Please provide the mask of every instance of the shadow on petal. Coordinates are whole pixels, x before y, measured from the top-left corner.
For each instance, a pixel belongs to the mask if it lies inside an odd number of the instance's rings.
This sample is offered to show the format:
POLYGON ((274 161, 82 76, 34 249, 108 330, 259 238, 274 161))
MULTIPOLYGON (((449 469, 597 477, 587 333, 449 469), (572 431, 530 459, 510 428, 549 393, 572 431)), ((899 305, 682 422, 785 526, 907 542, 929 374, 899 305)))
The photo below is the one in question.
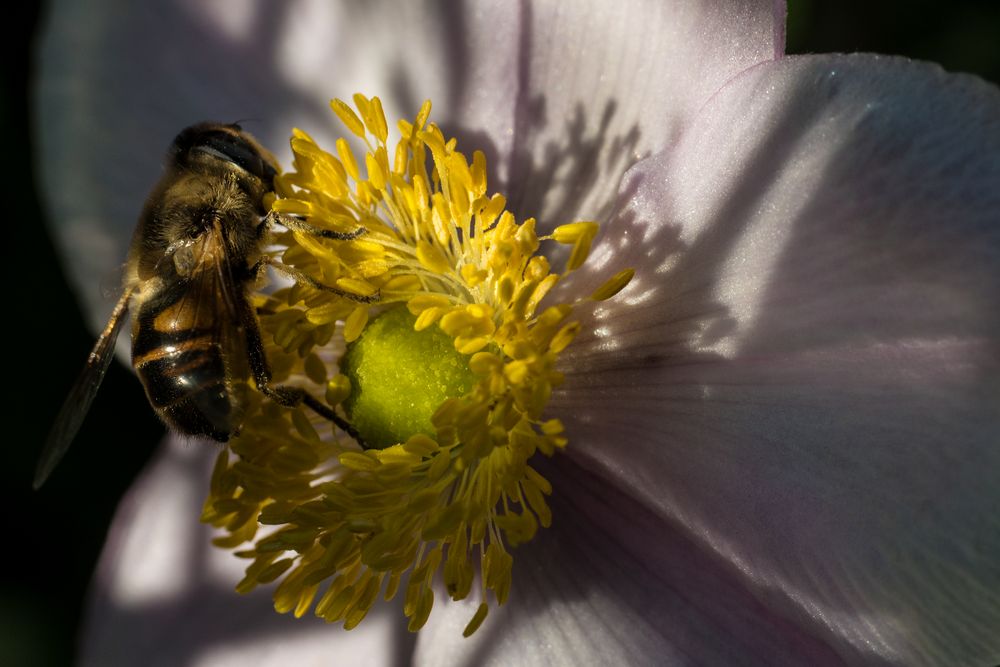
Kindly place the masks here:
POLYGON ((600 664, 621 663, 633 665, 704 664, 839 665, 843 661, 819 639, 759 600, 755 592, 747 589, 737 565, 705 551, 689 539, 684 528, 656 514, 603 477, 590 473, 565 458, 545 462, 539 469, 553 482, 553 525, 532 542, 515 549, 515 585, 510 602, 493 610, 480 630, 464 643, 455 640, 475 605, 450 603, 441 599, 418 641, 416 656, 419 664, 490 665, 521 664, 600 664))
POLYGON ((416 637, 407 631, 399 603, 377 605, 360 627, 349 632, 310 616, 299 619, 274 612, 269 586, 243 596, 234 591, 243 562, 211 545, 211 529, 196 525, 216 449, 199 441, 181 442, 173 437, 134 486, 117 513, 94 580, 82 640, 80 663, 86 665, 282 665, 336 654, 356 665, 409 665, 416 637))
MULTIPOLYGON (((987 661, 999 650, 988 626, 997 619, 994 592, 1000 585, 986 555, 997 550, 996 471, 998 318, 992 305, 997 281, 996 190, 997 90, 977 81, 897 59, 795 58, 751 70, 720 92, 678 146, 636 168, 615 223, 614 262, 639 268, 634 284, 614 300, 593 308, 594 336, 577 340, 566 357, 567 383, 555 398, 552 412, 567 421, 571 453, 586 467, 618 480, 622 489, 684 526, 710 559, 717 554, 733 563, 761 601, 852 661, 987 661)), ((578 295, 601 282, 584 270, 575 278, 578 295)))

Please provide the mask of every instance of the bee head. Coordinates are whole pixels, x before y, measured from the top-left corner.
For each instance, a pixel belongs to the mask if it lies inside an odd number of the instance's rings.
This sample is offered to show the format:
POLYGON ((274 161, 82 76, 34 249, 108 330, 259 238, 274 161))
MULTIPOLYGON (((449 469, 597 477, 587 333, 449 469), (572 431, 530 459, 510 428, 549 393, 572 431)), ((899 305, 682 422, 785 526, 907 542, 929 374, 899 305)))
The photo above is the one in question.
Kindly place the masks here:
POLYGON ((263 181, 268 190, 272 190, 274 178, 277 174, 277 166, 273 157, 249 134, 236 124, 201 123, 189 127, 180 132, 174 140, 170 152, 170 160, 178 166, 187 167, 206 160, 219 160, 236 166, 263 181))

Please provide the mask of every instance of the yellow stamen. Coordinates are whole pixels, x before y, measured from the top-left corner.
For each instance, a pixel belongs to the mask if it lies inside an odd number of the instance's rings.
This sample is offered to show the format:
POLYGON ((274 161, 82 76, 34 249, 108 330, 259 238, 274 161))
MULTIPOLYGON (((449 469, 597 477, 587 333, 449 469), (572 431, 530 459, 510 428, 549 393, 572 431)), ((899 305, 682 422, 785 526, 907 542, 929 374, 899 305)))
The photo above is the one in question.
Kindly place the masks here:
MULTIPOLYGON (((438 575, 452 600, 466 599, 478 579, 480 603, 464 634, 472 634, 487 618, 489 596, 502 605, 512 588, 513 546, 529 540, 554 520, 546 498, 555 491, 531 465, 535 453, 550 456, 568 444, 561 422, 543 416, 551 391, 562 382, 557 358, 581 329, 570 304, 548 302, 561 276, 538 251, 546 239, 573 246, 565 270, 575 270, 585 261, 597 232, 596 222, 578 222, 557 227, 551 236, 538 236, 533 218, 518 224, 501 195, 488 195, 485 156, 476 151, 470 163, 429 119, 430 102, 424 104, 414 120, 397 123, 401 138, 392 148, 380 99, 355 95, 354 107, 335 99, 330 108, 366 149, 360 159, 343 138, 327 153, 301 129, 293 132, 294 171, 278 176, 273 210, 307 218, 312 226, 344 232, 365 231, 352 239, 325 238, 300 232, 281 232, 272 239, 281 261, 311 278, 257 299, 268 358, 276 383, 295 383, 358 423, 351 425, 366 441, 357 407, 363 382, 348 361, 342 374, 336 365, 348 342, 364 340, 383 316, 407 317, 400 344, 390 343, 374 354, 392 370, 410 338, 431 334, 444 338, 448 347, 416 353, 418 367, 452 356, 464 377, 402 424, 376 449, 365 450, 308 408, 282 408, 256 393, 241 433, 217 461, 202 519, 226 531, 215 543, 229 549, 251 541, 238 555, 251 560, 238 591, 276 580, 275 609, 300 616, 310 610, 349 629, 361 622, 383 589, 387 600, 401 590, 410 630, 420 629, 431 612, 438 575), (258 536, 261 523, 275 528, 258 536)), ((373 413, 375 421, 388 421, 395 404, 410 399, 394 371, 376 381, 389 395, 373 413)), ((631 271, 622 271, 593 293, 592 299, 609 299, 631 280, 631 271)))
POLYGON ((627 286, 634 276, 634 269, 630 268, 621 271, 607 281, 592 294, 591 298, 596 301, 602 301, 611 298, 627 286))

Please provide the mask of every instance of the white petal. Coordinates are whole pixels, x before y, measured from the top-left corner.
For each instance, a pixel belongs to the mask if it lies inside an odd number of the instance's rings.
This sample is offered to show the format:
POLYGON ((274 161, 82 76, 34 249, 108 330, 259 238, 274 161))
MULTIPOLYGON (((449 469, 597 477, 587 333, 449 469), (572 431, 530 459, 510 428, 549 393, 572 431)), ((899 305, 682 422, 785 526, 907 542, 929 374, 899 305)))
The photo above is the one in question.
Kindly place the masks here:
POLYGON ((784 3, 750 0, 731 2, 639 0, 625 3, 588 0, 570 3, 525 3, 518 43, 518 86, 515 111, 508 133, 511 167, 504 190, 515 213, 539 218, 542 229, 577 219, 604 220, 609 212, 623 171, 638 159, 675 141, 685 124, 711 94, 736 73, 756 63, 782 55, 784 47, 784 3))
POLYGON ((144 200, 158 176, 169 143, 179 130, 200 120, 238 121, 276 152, 283 164, 289 164, 288 136, 295 125, 323 138, 340 129, 327 104, 332 96, 350 97, 358 89, 373 95, 396 89, 396 76, 418 97, 401 110, 392 105, 401 95, 387 95, 387 115, 413 115, 425 96, 444 97, 438 76, 419 77, 412 71, 446 71, 445 62, 432 56, 443 36, 429 11, 413 3, 352 4, 305 0, 293 3, 260 3, 248 1, 116 3, 64 0, 51 7, 42 47, 36 100, 44 195, 59 245, 68 264, 71 278, 83 287, 83 297, 95 329, 102 327, 113 304, 101 294, 100 281, 107 283, 124 260, 131 232, 144 200), (403 46, 427 58, 404 60, 399 57, 403 46))
POLYGON ((252 665, 256 667, 319 664, 331 656, 350 664, 378 666, 407 663, 414 643, 398 605, 380 605, 372 611, 361 626, 349 632, 311 616, 297 619, 274 612, 269 590, 258 590, 244 597, 233 590, 246 563, 211 545, 211 529, 197 523, 216 447, 197 441, 181 442, 175 437, 131 490, 116 514, 94 581, 81 652, 82 665, 118 665, 215 667, 252 665))
MULTIPOLYGON (((713 98, 676 148, 640 165, 629 175, 621 212, 597 255, 639 269, 627 293, 595 310, 597 335, 573 343, 565 389, 557 398, 553 413, 566 418, 572 450, 585 464, 605 471, 666 519, 680 523, 710 558, 724 558, 765 606, 828 644, 850 663, 990 664, 1000 658, 1000 512, 1000 383, 1000 323, 996 308, 1000 271, 1000 91, 973 77, 949 75, 932 66, 884 57, 788 58, 747 71, 713 98)), ((597 284, 597 276, 581 274, 576 288, 597 284)))
POLYGON ((113 307, 98 285, 112 282, 143 200, 156 179, 165 149, 178 130, 200 120, 240 121, 288 165, 288 135, 297 125, 329 145, 341 131, 326 105, 331 97, 349 98, 356 91, 382 96, 388 118, 412 117, 426 97, 435 101, 434 119, 461 138, 464 150, 485 149, 500 177, 492 186, 509 188, 511 201, 522 213, 558 222, 580 215, 593 219, 605 214, 623 171, 639 157, 663 145, 714 89, 739 70, 782 51, 783 6, 770 0, 744 0, 738 3, 641 1, 611 11, 605 2, 561 7, 551 3, 329 2, 319 0, 279 3, 189 1, 128 3, 65 0, 53 3, 41 50, 37 103, 43 189, 71 277, 80 285, 96 331, 113 307))
POLYGON ((555 488, 551 501, 554 526, 540 532, 534 541, 514 549, 514 583, 510 599, 503 607, 493 607, 482 626, 469 640, 460 636, 475 610, 476 602, 455 603, 439 595, 428 623, 419 635, 414 663, 423 667, 454 665, 650 665, 840 665, 837 656, 820 641, 756 600, 731 564, 705 553, 687 534, 606 480, 585 471, 561 456, 543 469, 555 488))

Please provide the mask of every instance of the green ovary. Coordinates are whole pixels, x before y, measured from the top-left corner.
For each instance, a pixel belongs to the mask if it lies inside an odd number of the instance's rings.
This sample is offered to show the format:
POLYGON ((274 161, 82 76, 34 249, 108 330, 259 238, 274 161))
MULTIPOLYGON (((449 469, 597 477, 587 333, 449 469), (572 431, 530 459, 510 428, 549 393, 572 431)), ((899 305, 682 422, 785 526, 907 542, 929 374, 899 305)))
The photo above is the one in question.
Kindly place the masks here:
POLYGON ((434 325, 421 331, 414 331, 415 317, 401 305, 385 312, 369 323, 359 338, 350 344, 341 362, 342 372, 351 380, 351 393, 344 403, 349 419, 362 438, 366 447, 380 449, 404 442, 414 434, 436 435, 430 418, 445 399, 466 395, 471 390, 475 379, 468 365, 468 357, 455 350, 453 339, 434 325))

